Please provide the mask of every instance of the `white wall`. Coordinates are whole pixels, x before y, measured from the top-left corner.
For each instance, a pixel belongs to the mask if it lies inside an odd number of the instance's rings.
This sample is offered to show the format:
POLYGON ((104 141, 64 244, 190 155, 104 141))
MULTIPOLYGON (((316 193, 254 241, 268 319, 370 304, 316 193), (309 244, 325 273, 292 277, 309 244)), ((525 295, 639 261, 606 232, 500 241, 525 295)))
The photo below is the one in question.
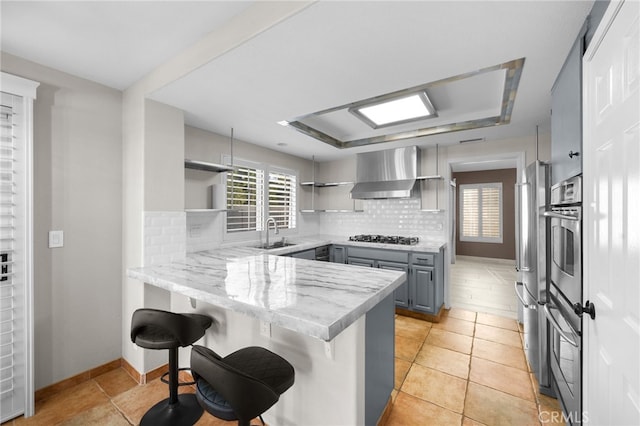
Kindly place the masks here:
POLYGON ((35 388, 38 389, 110 361, 120 358, 121 290, 122 165, 121 158, 122 149, 121 92, 7 54, 2 52, 2 71, 40 82, 34 107, 34 238, 35 388), (64 230, 64 248, 48 249, 48 230, 64 230))
MULTIPOLYGON (((155 248, 157 241, 150 239, 151 235, 145 235, 145 219, 151 224, 161 216, 149 212, 168 212, 168 217, 178 216, 178 222, 184 208, 183 158, 184 146, 184 122, 183 111, 154 101, 146 100, 138 88, 134 87, 125 91, 123 114, 124 119, 123 158, 125 186, 123 212, 125 219, 123 230, 124 237, 122 295, 121 347, 122 357, 141 373, 147 372, 167 362, 166 352, 142 350, 132 343, 129 336, 132 313, 137 309, 144 307, 170 310, 171 296, 168 292, 126 277, 126 268, 143 266, 154 259, 153 253, 145 253, 145 249, 155 248)), ((168 238, 165 244, 173 250, 184 240, 183 234, 168 238)), ((171 252, 166 259, 176 255, 171 252)), ((168 225, 176 224, 170 221, 168 225)))

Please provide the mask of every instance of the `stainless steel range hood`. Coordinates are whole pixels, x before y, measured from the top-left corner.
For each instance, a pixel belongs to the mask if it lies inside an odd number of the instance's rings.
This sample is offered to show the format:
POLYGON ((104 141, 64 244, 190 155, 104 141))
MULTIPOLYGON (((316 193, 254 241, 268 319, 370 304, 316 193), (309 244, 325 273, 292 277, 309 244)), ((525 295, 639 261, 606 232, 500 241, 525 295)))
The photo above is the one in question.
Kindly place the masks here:
POLYGON ((373 152, 357 154, 357 164, 356 183, 351 192, 351 199, 371 199, 408 198, 414 196, 419 167, 418 147, 413 146, 373 152))

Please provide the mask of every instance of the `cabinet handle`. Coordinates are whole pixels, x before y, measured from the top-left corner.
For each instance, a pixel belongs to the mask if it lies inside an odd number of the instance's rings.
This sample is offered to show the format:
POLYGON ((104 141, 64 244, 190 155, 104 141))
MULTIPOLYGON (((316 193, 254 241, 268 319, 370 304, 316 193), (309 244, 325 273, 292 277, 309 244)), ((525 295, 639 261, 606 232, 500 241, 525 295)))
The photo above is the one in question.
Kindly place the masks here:
POLYGON ((581 153, 577 152, 570 151, 568 155, 570 157, 568 158, 573 158, 575 156, 579 156, 580 154, 581 153))

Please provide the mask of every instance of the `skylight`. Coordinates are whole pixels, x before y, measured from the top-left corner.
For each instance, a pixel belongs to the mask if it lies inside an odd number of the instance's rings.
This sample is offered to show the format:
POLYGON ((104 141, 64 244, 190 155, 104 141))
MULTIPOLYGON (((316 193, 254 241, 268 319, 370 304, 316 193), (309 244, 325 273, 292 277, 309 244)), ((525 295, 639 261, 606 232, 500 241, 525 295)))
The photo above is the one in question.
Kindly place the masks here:
POLYGON ((349 111, 360 118, 373 128, 377 128, 400 124, 432 117, 436 116, 435 109, 424 91, 409 95, 362 106, 350 108, 349 111))

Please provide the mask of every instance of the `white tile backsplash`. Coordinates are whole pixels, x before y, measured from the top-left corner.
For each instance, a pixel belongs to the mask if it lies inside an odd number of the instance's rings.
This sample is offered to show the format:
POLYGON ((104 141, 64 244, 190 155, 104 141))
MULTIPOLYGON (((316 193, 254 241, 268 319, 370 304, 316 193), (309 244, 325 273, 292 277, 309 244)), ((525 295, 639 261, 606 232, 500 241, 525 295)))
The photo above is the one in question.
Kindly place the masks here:
POLYGON ((444 212, 433 213, 420 210, 421 203, 419 199, 386 199, 382 200, 363 200, 363 213, 320 213, 320 233, 334 235, 347 236, 362 234, 397 235, 404 236, 417 236, 423 241, 431 241, 438 242, 446 240, 445 227, 445 221, 446 217, 444 212))
MULTIPOLYGON (((364 212, 356 213, 334 213, 298 214, 298 232, 290 237, 318 234, 338 235, 346 237, 359 234, 368 234, 417 236, 424 242, 440 242, 446 240, 445 225, 446 217, 444 213, 424 212, 420 210, 420 199, 389 199, 387 200, 364 200, 363 205, 364 212)), ((184 257, 187 252, 195 252, 219 247, 224 241, 224 226, 225 214, 209 212, 164 212, 153 211, 144 213, 145 266, 170 261, 184 257)))
POLYGON ((186 253, 186 216, 185 212, 176 212, 144 211, 144 266, 164 263, 179 259, 184 258, 186 253))
POLYGON ((225 214, 221 212, 216 213, 212 212, 188 212, 186 216, 186 230, 187 252, 190 253, 215 248, 219 246, 223 240, 222 233, 224 225, 225 214))

